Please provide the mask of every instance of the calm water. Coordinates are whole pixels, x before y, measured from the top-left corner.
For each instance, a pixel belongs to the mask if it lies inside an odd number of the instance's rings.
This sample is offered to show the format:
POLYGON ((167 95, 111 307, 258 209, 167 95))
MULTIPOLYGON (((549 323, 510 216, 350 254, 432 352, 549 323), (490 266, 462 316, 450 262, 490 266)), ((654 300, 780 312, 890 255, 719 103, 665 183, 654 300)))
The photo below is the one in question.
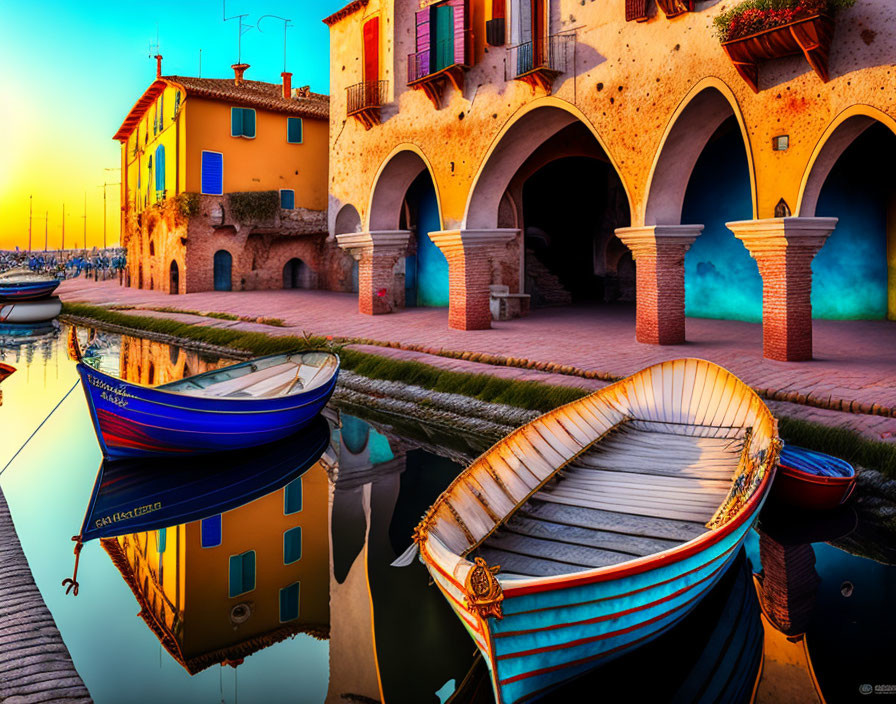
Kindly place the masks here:
MULTIPOLYGON (((215 545, 214 525, 204 534, 199 522, 123 537, 106 544, 88 542, 81 556, 79 597, 67 596, 59 583, 73 570, 72 537, 79 531, 101 460, 82 392, 76 388, 0 479, 33 573, 87 687, 98 704, 126 702, 489 702, 491 697, 485 668, 475 656, 475 647, 419 563, 400 569, 388 566, 409 544, 414 526, 435 497, 487 443, 470 435, 456 436, 403 419, 369 415, 361 409, 328 408, 331 445, 319 462, 302 474, 300 504, 282 488, 221 516, 220 545, 215 545), (254 553, 255 569, 239 574, 249 592, 230 598, 230 556, 254 553), (284 565, 284 532, 300 528, 300 558, 284 565)), ((615 661, 551 696, 550 701, 591 700, 598 691, 605 701, 811 702, 818 687, 828 703, 863 699, 861 685, 896 685, 893 638, 896 627, 896 568, 845 551, 879 554, 879 537, 853 509, 819 520, 766 513, 743 554, 715 590, 680 627, 630 656, 615 661)), ((65 354, 64 335, 51 331, 28 338, 0 337, 0 358, 19 370, 2 383, 0 467, 6 462, 77 380, 74 365, 65 354)), ((228 363, 146 340, 101 335, 97 364, 130 380, 158 384, 228 363)))

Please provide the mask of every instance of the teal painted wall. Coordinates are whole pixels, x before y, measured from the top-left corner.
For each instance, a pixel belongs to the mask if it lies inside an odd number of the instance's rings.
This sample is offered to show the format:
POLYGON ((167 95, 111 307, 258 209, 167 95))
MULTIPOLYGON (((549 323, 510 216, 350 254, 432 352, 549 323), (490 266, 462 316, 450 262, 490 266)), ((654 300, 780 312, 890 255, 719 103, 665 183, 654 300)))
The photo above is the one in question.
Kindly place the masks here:
POLYGON ((415 257, 408 257, 406 261, 406 306, 444 307, 449 305, 449 273, 447 260, 444 255, 428 236, 428 232, 439 231, 441 227, 436 194, 428 173, 424 173, 409 189, 408 199, 412 206, 412 212, 418 213, 415 228, 417 239, 417 253, 415 257))

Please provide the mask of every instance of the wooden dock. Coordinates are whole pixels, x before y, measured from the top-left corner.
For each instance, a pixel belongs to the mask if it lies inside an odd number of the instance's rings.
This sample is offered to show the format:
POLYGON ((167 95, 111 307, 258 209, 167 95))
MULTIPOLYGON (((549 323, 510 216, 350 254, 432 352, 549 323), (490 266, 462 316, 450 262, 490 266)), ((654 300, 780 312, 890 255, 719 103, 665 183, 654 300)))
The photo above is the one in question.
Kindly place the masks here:
POLYGON ((88 703, 92 701, 87 689, 77 672, 52 616, 35 583, 17 535, 4 496, 0 490, 0 704, 40 704, 46 702, 61 702, 88 703))

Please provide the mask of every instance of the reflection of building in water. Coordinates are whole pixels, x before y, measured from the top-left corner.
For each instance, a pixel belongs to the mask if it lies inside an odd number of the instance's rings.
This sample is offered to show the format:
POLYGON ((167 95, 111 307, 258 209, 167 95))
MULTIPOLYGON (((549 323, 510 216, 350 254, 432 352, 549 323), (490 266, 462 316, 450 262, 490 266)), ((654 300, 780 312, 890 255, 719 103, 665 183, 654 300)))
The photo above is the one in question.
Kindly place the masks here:
POLYGON ((180 379, 231 364, 233 360, 223 360, 179 347, 150 340, 128 336, 121 336, 120 371, 121 378, 127 381, 149 385, 157 385, 180 379))
POLYGON ((815 554, 811 544, 805 543, 792 544, 779 542, 766 532, 759 530, 762 572, 755 576, 756 589, 763 612, 762 620, 765 633, 763 672, 756 691, 755 702, 759 704, 774 704, 778 702, 798 702, 802 704, 823 704, 824 700, 811 661, 805 635, 812 619, 820 579, 815 568, 815 554))
POLYGON ((285 487, 239 508, 212 517, 166 529, 101 540, 137 599, 142 617, 174 659, 194 674, 216 663, 238 665, 248 655, 301 632, 320 638, 329 637, 329 605, 327 585, 327 477, 323 462, 319 462, 285 487))

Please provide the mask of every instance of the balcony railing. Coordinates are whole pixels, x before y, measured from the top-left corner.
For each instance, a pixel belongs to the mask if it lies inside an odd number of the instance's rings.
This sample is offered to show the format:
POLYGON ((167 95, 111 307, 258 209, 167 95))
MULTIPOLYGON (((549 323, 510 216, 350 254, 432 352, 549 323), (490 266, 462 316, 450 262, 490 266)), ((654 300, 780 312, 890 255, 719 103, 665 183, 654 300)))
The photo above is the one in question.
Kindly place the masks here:
POLYGON ((522 43, 508 48, 508 61, 506 65, 506 79, 518 79, 539 71, 561 74, 567 71, 571 51, 575 41, 575 34, 570 33, 552 35, 522 43))
POLYGON ((350 116, 382 106, 387 101, 388 81, 384 80, 367 81, 352 85, 347 88, 347 114, 350 116))
POLYGON ((453 39, 436 42, 428 49, 414 53, 408 55, 408 84, 413 83, 429 75, 435 74, 457 64, 455 56, 455 43, 453 39))

